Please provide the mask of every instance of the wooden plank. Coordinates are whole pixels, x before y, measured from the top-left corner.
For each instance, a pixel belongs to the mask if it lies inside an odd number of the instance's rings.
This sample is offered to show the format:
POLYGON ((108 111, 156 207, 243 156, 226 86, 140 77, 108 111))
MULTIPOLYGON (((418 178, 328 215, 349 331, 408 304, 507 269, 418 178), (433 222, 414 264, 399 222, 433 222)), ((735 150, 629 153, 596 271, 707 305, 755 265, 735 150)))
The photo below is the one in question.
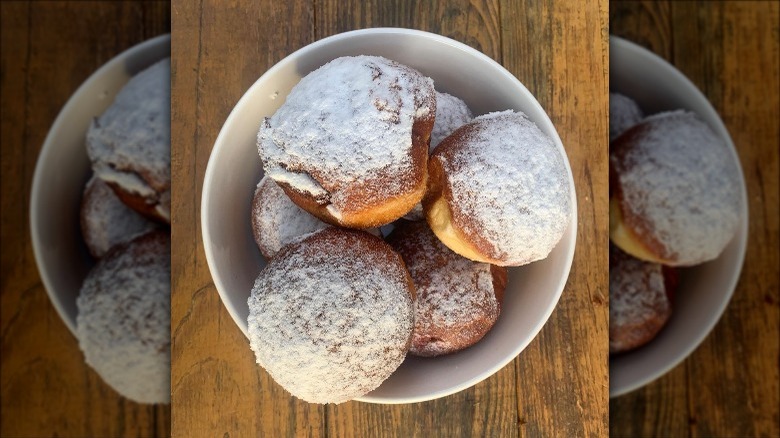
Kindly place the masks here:
POLYGON ((515 362, 518 374, 518 415, 523 436, 556 436, 556 431, 565 430, 568 436, 605 436, 608 429, 608 373, 606 361, 608 333, 607 249, 602 243, 608 239, 607 204, 608 185, 607 158, 608 69, 606 35, 606 3, 549 2, 506 2, 502 4, 505 64, 538 99, 553 121, 566 149, 577 188, 578 218, 577 250, 568 282, 557 308, 540 334, 515 362))
POLYGON ((700 87, 722 116, 739 151, 748 186, 750 217, 750 243, 739 285, 726 313, 714 331, 687 363, 692 436, 732 436, 736 435, 765 436, 780 436, 780 377, 777 359, 780 354, 780 313, 778 309, 780 260, 778 233, 778 173, 780 94, 778 79, 780 75, 780 5, 775 2, 721 2, 712 4, 674 4, 672 10, 673 27, 688 29, 675 35, 674 46, 676 65, 700 87))
POLYGON ((780 269, 778 229, 778 171, 780 92, 777 80, 780 75, 780 8, 776 2, 729 2, 673 2, 662 6, 663 13, 653 14, 661 8, 650 2, 634 3, 614 2, 610 11, 612 32, 647 45, 673 63, 697 85, 713 104, 726 125, 738 150, 746 179, 750 216, 748 249, 740 281, 729 306, 715 329, 699 348, 680 366, 654 384, 611 401, 611 433, 620 436, 779 436, 780 429, 780 381, 777 358, 780 354, 780 321, 778 273, 780 269), (677 414, 660 415, 674 405, 677 414), (669 37, 658 38, 660 32, 669 37))
POLYGON ((172 347, 173 432, 178 436, 321 436, 323 429, 323 407, 305 403, 290 396, 257 365, 247 341, 224 307, 211 281, 202 244, 199 211, 202 184, 208 159, 216 137, 227 116, 244 92, 269 68, 288 54, 313 41, 312 8, 311 2, 227 2, 206 0, 201 2, 177 2, 173 4, 174 35, 172 123, 172 167, 174 186, 172 203, 174 223, 172 230, 172 347))
POLYGON ((662 436, 683 437, 688 435, 689 423, 687 388, 688 375, 686 367, 676 367, 663 377, 638 390, 617 398, 610 400, 609 421, 609 436, 624 437, 657 437, 662 436))
POLYGON ((3 2, 2 7, 3 110, 2 143, 2 245, 2 416, 0 432, 3 436, 116 436, 125 435, 164 436, 169 433, 169 406, 139 405, 120 397, 86 365, 75 339, 59 318, 45 292, 36 269, 28 229, 29 190, 38 153, 47 132, 64 103, 81 83, 100 66, 126 48, 169 29, 168 2, 82 3, 50 2, 3 2))

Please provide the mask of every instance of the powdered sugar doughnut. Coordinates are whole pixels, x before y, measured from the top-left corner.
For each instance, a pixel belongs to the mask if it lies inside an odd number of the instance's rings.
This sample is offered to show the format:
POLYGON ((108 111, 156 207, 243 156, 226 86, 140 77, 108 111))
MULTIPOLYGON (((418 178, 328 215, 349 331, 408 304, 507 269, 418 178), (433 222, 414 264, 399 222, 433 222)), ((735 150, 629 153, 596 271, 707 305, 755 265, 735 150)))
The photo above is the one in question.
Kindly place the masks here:
POLYGON ((76 334, 87 363, 101 376, 103 380, 125 397, 141 403, 170 403, 170 236, 164 232, 158 231, 143 235, 127 243, 119 244, 106 254, 90 272, 84 282, 77 300, 78 313, 76 334))
POLYGON ((504 266, 518 266, 545 258, 560 240, 568 226, 571 212, 570 192, 564 158, 552 140, 523 114, 510 110, 481 116, 457 130, 439 145, 430 159, 428 192, 423 202, 428 223, 442 242, 455 252, 472 260, 504 266))
POLYGON ((610 92, 609 97, 609 135, 610 142, 627 130, 641 121, 644 116, 642 111, 634 100, 621 94, 610 92))
POLYGON ((87 150, 94 172, 112 187, 125 204, 148 217, 166 223, 170 222, 170 60, 166 58, 134 76, 121 90, 110 107, 99 117, 94 120, 87 133, 87 150))
POLYGON ((328 223, 354 228, 369 228, 383 225, 407 213, 421 198, 425 190, 426 168, 430 135, 436 112, 436 103, 432 80, 410 68, 385 58, 373 56, 339 57, 304 77, 292 90, 284 103, 273 116, 264 120, 258 134, 258 148, 266 174, 276 181, 297 205, 328 223))
POLYGON ((153 230, 158 226, 154 223, 148 220, 121 202, 110 187, 99 178, 93 176, 86 185, 82 199, 80 214, 81 228, 85 243, 93 257, 100 258, 116 244, 128 241, 137 236, 153 230))
POLYGON ((612 241, 624 251, 640 259, 675 266, 690 266, 716 258, 734 236, 740 219, 740 190, 739 171, 725 142, 720 138, 695 114, 684 111, 675 111, 651 116, 616 139, 611 146, 610 159, 614 185, 610 202, 610 236, 612 241))
POLYGON ((329 227, 283 248, 269 263, 256 279, 249 301, 248 329, 251 347, 259 364, 269 372, 274 380, 295 396, 310 403, 340 403, 365 394, 379 386, 403 361, 409 346, 414 320, 414 287, 400 257, 382 240, 365 232, 329 227))
POLYGON ((425 222, 400 222, 388 239, 388 243, 401 255, 415 285, 417 296, 416 301, 415 322, 410 353, 420 356, 437 356, 462 350, 478 342, 493 326, 498 318, 507 278, 506 268, 468 260, 450 250, 436 237, 425 222))
POLYGON ((645 262, 634 258, 618 249, 615 245, 610 245, 609 287, 610 301, 609 347, 611 353, 625 352, 645 344, 654 338, 666 324, 672 313, 671 298, 676 280, 676 276, 672 268, 664 267, 659 264, 645 262))
POLYGON ((255 240, 264 257, 268 258, 272 257, 285 245, 302 236, 327 227, 328 225, 294 204, 284 192, 273 180, 266 176, 260 181, 255 192, 252 205, 252 229, 255 240))

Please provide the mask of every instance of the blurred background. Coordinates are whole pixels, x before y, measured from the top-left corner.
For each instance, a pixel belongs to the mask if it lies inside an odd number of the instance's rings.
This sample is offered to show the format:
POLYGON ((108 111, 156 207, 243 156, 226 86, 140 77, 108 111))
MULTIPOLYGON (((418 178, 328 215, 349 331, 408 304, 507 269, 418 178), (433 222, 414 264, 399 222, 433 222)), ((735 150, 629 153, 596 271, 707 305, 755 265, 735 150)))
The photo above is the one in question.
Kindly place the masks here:
POLYGON ((619 437, 750 436, 780 436, 780 284, 780 218, 778 157, 780 148, 780 1, 610 1, 610 33, 632 41, 654 52, 672 64, 691 80, 711 102, 725 124, 739 153, 748 193, 749 222, 748 247, 740 279, 729 305, 715 328, 698 348, 682 363, 661 378, 638 390, 610 400, 610 435, 619 437))
POLYGON ((147 39, 170 32, 171 7, 169 1, 130 1, 116 2, 94 1, 53 2, 47 1, 3 1, 0 5, 2 45, 1 55, 2 139, 0 204, 2 208, 1 305, 2 366, 0 377, 2 383, 0 435, 12 437, 69 436, 168 436, 170 432, 170 406, 136 404, 120 396, 86 365, 76 339, 63 323, 49 300, 36 268, 29 231, 29 197, 37 156, 49 129, 61 108, 77 88, 98 68, 121 52, 147 39))

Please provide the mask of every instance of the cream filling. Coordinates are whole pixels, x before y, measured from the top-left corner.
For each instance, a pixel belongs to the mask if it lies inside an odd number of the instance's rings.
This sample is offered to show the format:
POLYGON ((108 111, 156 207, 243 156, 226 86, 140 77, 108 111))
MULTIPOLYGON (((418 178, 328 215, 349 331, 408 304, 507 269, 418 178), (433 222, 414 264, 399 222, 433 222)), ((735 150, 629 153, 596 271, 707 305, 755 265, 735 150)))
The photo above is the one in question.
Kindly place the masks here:
POLYGON ((114 183, 121 187, 127 192, 135 194, 145 198, 156 196, 156 192, 141 178, 137 174, 130 172, 123 172, 115 170, 103 163, 97 163, 92 167, 96 174, 104 181, 110 183, 114 183))
POLYGON ((638 240, 630 229, 625 226, 622 213, 617 198, 613 196, 610 200, 609 209, 610 238, 612 243, 628 254, 641 260, 656 263, 665 263, 665 260, 659 258, 646 249, 638 240))
POLYGON ((266 174, 271 178, 278 183, 283 183, 300 192, 308 195, 314 198, 326 197, 329 193, 313 178, 306 173, 298 172, 292 172, 278 167, 276 168, 272 168, 267 170, 266 174))
POLYGON ((449 248, 458 254, 471 260, 488 263, 492 262, 487 259, 464 240, 460 235, 459 231, 452 226, 452 219, 450 210, 444 197, 439 197, 431 206, 427 211, 426 215, 429 225, 439 239, 449 248))

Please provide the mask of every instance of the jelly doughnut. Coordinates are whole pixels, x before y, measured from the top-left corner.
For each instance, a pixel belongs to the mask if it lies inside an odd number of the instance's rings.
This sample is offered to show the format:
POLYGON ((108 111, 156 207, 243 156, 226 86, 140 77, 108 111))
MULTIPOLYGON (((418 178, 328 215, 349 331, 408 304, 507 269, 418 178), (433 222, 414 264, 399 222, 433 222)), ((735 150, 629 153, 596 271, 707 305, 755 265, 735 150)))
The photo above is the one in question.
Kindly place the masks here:
POLYGON ((423 203, 429 225, 442 242, 454 251, 472 260, 503 266, 518 266, 545 258, 560 240, 568 226, 571 213, 570 189, 564 157, 553 141, 522 113, 509 110, 480 116, 457 130, 440 144, 430 157, 428 191, 423 203))
POLYGON ((478 342, 493 326, 498 318, 507 278, 506 268, 468 260, 447 248, 434 234, 425 222, 412 222, 400 221, 387 241, 402 257, 415 285, 417 296, 416 301, 415 322, 410 353, 420 356, 437 356, 462 350, 478 342))
POLYGON ((671 266, 691 266, 716 258, 735 235, 740 218, 741 193, 738 168, 725 142, 712 131, 707 124, 696 115, 686 111, 674 111, 651 116, 616 139, 610 147, 610 167, 613 172, 610 205, 610 237, 613 243, 634 257, 671 266))
POLYGON ((282 248, 261 272, 255 282, 249 299, 248 335, 258 364, 268 371, 275 381, 296 397, 311 403, 339 403, 364 395, 377 387, 400 366, 408 351, 414 322, 414 286, 401 258, 381 239, 362 231, 328 227, 282 248))
POLYGON ((436 100, 432 80, 402 64, 377 56, 339 57, 304 77, 292 90, 276 113, 262 122, 258 135, 258 149, 266 174, 277 182, 295 203, 327 223, 353 228, 369 228, 384 225, 406 214, 422 197, 425 191, 428 146, 436 112, 436 100))

